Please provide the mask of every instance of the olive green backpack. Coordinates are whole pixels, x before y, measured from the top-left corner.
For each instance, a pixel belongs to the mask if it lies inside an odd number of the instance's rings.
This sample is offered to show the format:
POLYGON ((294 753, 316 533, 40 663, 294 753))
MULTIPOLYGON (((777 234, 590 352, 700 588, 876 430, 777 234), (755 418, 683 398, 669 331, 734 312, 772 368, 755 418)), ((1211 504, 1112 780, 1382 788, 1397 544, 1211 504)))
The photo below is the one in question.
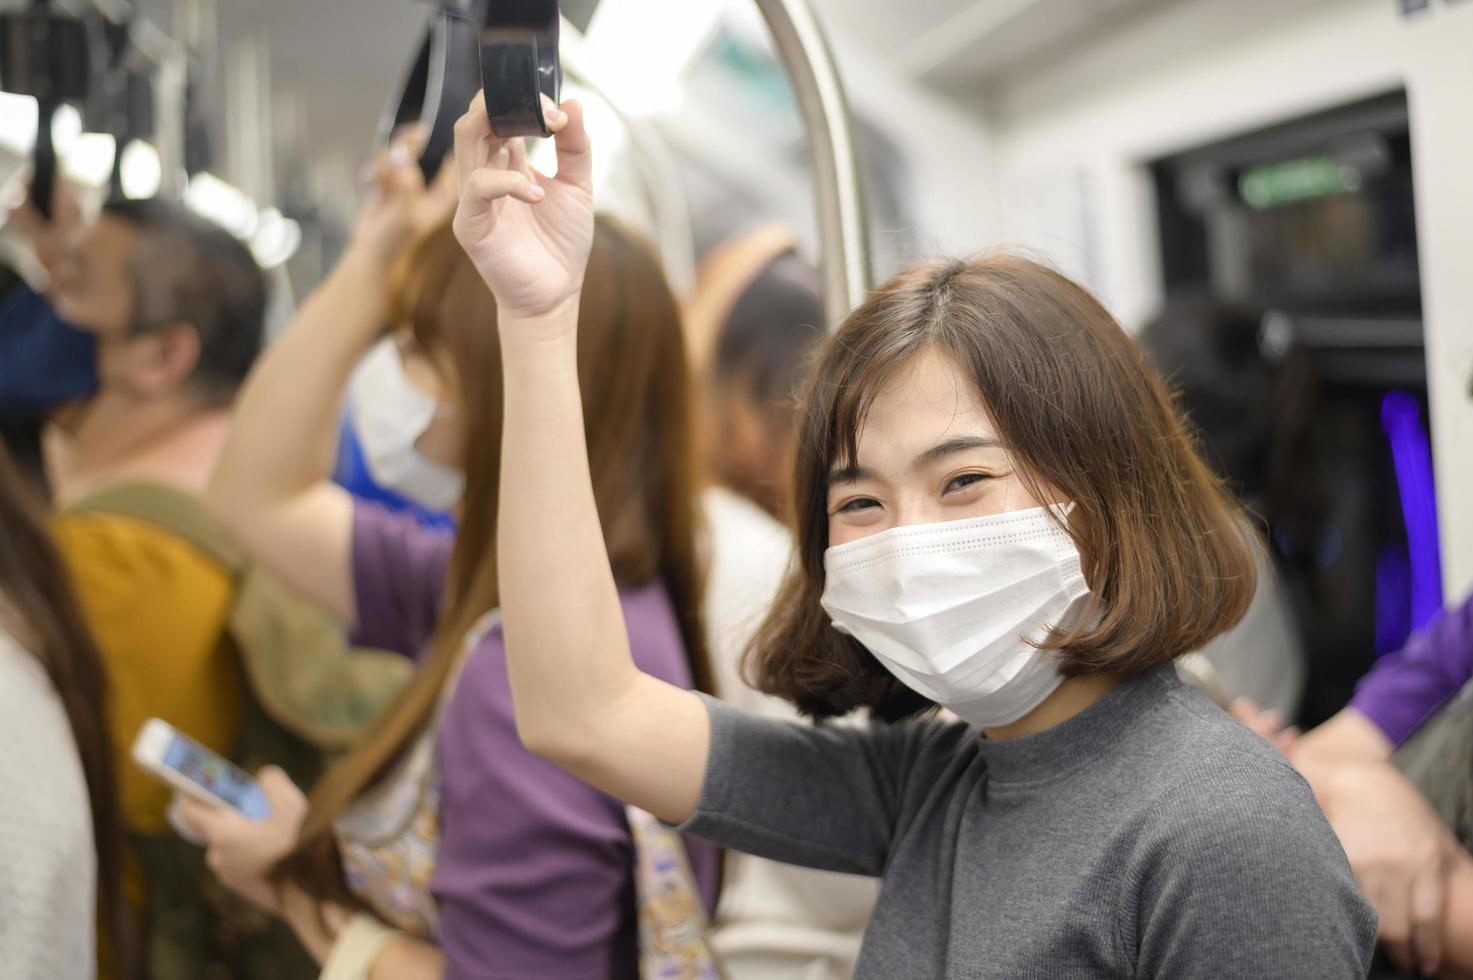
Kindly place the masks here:
MULTIPOLYGON (((312 787, 334 755, 348 748, 404 683, 412 667, 403 657, 381 651, 349 648, 343 627, 294 594, 257 563, 186 493, 158 485, 130 484, 104 490, 69 508, 70 513, 108 514, 151 524, 192 544, 229 574, 236 588, 224 638, 237 653, 246 682, 239 734, 231 760, 251 772, 269 763, 280 766, 303 789, 312 787)), ((286 980, 317 977, 319 971, 287 928, 224 890, 204 866, 202 850, 176 837, 132 834, 130 842, 147 886, 143 973, 153 980, 197 980, 204 977, 286 980)))

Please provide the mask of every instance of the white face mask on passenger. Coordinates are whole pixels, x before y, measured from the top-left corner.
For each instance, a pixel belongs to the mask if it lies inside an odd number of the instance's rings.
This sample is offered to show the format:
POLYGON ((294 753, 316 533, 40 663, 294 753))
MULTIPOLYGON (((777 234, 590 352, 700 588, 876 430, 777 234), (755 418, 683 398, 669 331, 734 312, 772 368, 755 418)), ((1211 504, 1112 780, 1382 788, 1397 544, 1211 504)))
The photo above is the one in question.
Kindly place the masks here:
POLYGON ((437 415, 444 411, 432 396, 414 386, 405 371, 397 346, 387 336, 369 350, 355 372, 349 386, 349 402, 353 425, 363 452, 365 466, 376 483, 436 513, 448 512, 460 501, 464 488, 464 474, 424 457, 415 446, 437 415))
MULTIPOLYGON (((975 519, 899 527, 825 552, 826 587, 821 601, 835 628, 861 642, 900 682, 973 724, 985 728, 1015 723, 1042 703, 1062 682, 1052 657, 1032 645, 1045 639, 1050 626, 1067 630, 1078 624, 1089 596, 1075 543, 1044 507, 975 519)), ((1060 506, 1054 511, 1062 518, 1067 511, 1060 506)))

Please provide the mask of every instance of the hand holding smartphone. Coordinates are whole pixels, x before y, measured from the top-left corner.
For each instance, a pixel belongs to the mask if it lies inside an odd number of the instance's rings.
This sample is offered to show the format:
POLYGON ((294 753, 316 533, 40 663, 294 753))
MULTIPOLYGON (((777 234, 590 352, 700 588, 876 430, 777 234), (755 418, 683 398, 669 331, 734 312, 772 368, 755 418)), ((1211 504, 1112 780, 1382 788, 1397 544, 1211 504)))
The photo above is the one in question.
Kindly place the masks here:
POLYGON ((232 808, 253 821, 271 817, 272 810, 258 783, 251 775, 156 717, 144 723, 133 745, 132 756, 136 763, 178 791, 207 804, 232 808))

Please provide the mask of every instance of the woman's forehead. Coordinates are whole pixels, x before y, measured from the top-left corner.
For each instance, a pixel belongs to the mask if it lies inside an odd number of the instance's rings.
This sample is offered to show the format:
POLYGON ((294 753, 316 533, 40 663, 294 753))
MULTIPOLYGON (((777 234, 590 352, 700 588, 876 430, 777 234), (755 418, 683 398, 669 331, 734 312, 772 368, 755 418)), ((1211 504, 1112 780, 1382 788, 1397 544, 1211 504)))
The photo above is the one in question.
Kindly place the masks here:
POLYGON ((901 365, 877 386, 853 437, 858 460, 849 459, 846 445, 841 444, 833 467, 865 467, 869 469, 897 469, 910 466, 936 448, 963 442, 967 444, 999 444, 999 449, 978 448, 974 451, 1000 451, 1000 437, 974 382, 949 356, 928 350, 901 365))
POLYGON ((921 451, 939 442, 960 437, 997 438, 996 428, 971 377, 958 368, 953 359, 932 349, 922 353, 900 366, 878 388, 857 433, 858 449, 862 458, 870 451, 888 451, 907 448, 921 451))

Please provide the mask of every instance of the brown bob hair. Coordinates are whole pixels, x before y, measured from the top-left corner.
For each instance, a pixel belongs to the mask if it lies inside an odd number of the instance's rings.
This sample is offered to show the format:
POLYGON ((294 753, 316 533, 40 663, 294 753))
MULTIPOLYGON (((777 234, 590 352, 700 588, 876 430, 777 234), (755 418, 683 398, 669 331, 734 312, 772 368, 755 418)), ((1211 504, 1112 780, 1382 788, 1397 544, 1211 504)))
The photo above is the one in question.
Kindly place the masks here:
MULTIPOLYGON (((645 243, 608 218, 598 218, 586 276, 578 332, 578 369, 594 491, 615 578, 621 587, 637 587, 658 579, 670 594, 696 689, 713 691, 700 605, 705 580, 697 551, 697 514, 691 398, 679 308, 658 262, 645 243)), ((391 284, 391 322, 411 329, 417 343, 437 363, 453 363, 457 377, 446 379, 458 396, 457 412, 463 423, 465 489, 459 526, 431 654, 359 746, 329 770, 314 790, 296 851, 283 860, 280 870, 318 896, 357 905, 344 886, 333 827, 347 806, 386 772, 430 722, 472 627, 499 603, 496 536, 501 469, 503 383, 495 302, 447 223, 417 244, 400 264, 391 284)))
POLYGON ((800 556, 746 657, 748 677, 763 691, 786 698, 814 719, 839 716, 865 706, 883 720, 897 720, 933 706, 893 677, 857 641, 832 629, 819 601, 825 585, 824 554, 828 544, 827 477, 833 466, 855 463, 857 439, 871 402, 897 369, 925 350, 944 351, 972 381, 1029 490, 1040 500, 1044 485, 1075 505, 1066 526, 1080 551, 1094 606, 1076 630, 1050 635, 1040 646, 1054 654, 1064 676, 1133 675, 1197 649, 1242 619, 1256 586, 1250 528, 1231 496, 1203 463, 1162 381, 1133 342, 1093 296, 1058 272, 1018 256, 998 255, 975 261, 929 265, 902 274, 878 290, 827 342, 806 387, 796 463, 794 505, 800 556))

